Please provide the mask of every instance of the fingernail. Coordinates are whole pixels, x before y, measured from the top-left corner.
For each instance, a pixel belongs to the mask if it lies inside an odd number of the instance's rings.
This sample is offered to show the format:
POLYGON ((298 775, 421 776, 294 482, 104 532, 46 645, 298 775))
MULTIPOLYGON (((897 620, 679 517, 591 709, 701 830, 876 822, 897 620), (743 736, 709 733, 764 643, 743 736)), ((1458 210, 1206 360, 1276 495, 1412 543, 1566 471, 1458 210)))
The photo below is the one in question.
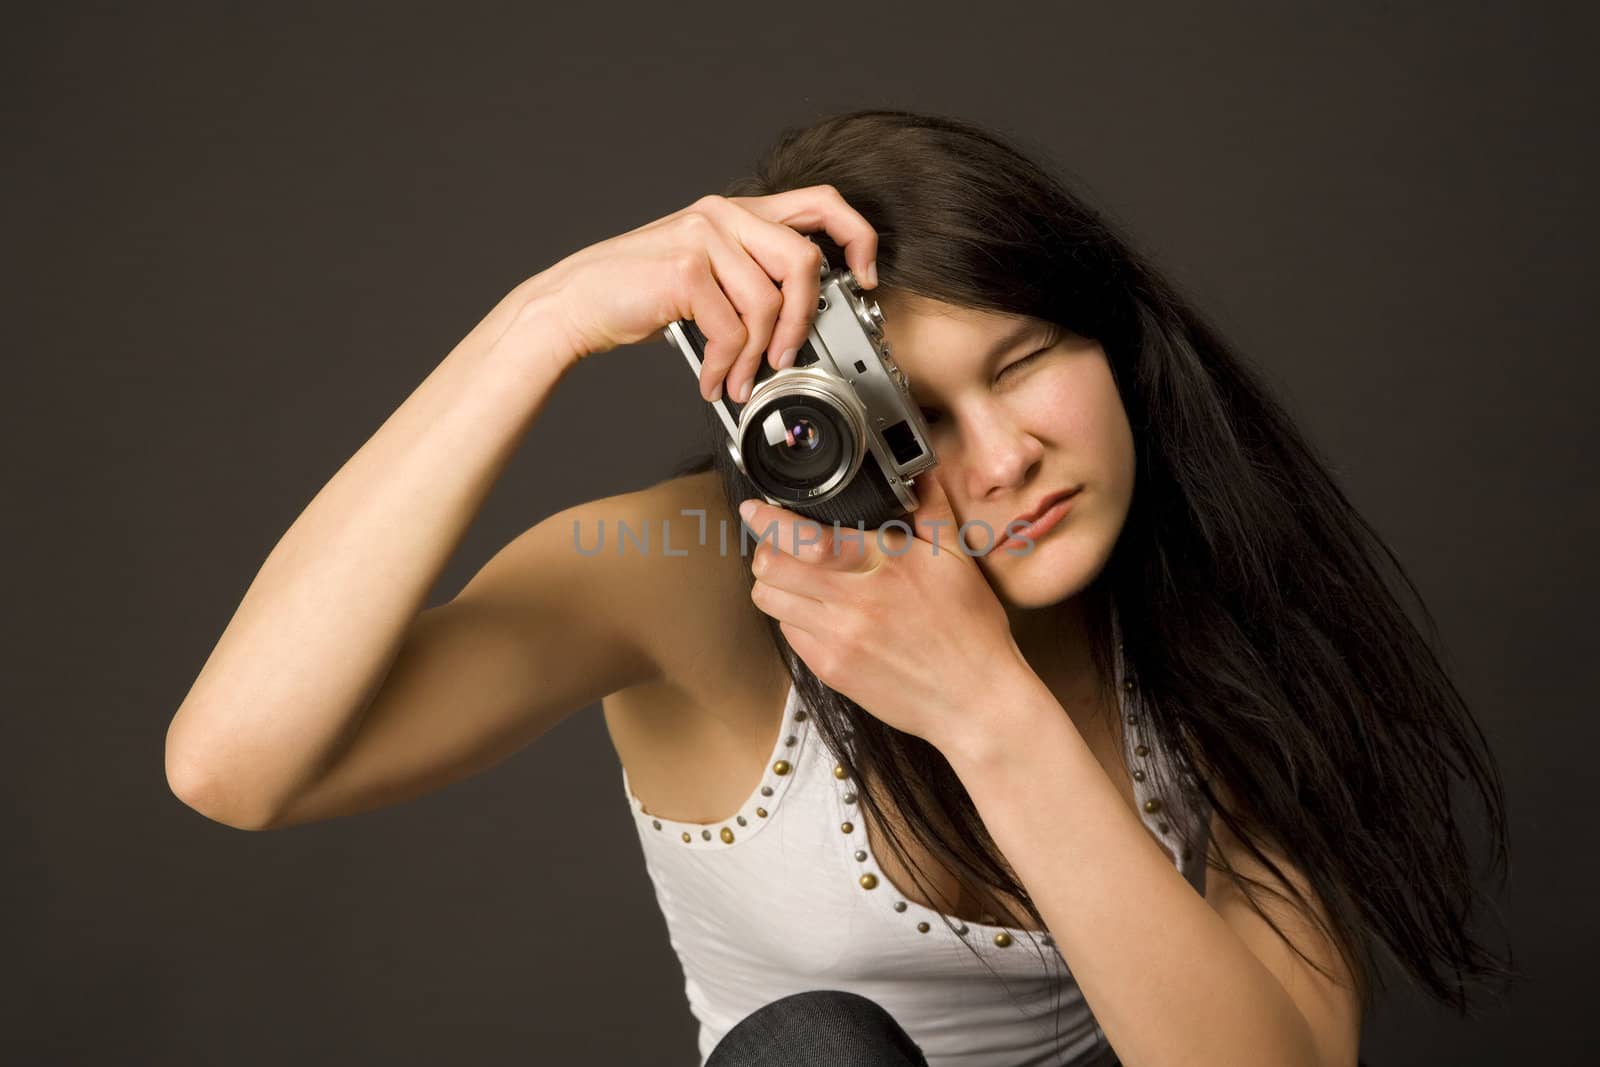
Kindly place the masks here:
POLYGON ((739 505, 739 513, 743 519, 749 520, 756 510, 757 505, 755 501, 751 500, 747 500, 739 505))
POLYGON ((736 388, 736 394, 738 402, 742 404, 748 401, 751 392, 753 388, 753 380, 740 383, 736 388))
POLYGON ((797 349, 791 348, 784 351, 780 357, 778 363, 780 369, 792 366, 797 356, 797 349))
POLYGON ((721 398, 722 392, 722 383, 718 382, 712 389, 708 402, 716 402, 721 398))
POLYGON ((869 289, 877 286, 877 273, 875 260, 869 263, 866 272, 866 278, 869 289))

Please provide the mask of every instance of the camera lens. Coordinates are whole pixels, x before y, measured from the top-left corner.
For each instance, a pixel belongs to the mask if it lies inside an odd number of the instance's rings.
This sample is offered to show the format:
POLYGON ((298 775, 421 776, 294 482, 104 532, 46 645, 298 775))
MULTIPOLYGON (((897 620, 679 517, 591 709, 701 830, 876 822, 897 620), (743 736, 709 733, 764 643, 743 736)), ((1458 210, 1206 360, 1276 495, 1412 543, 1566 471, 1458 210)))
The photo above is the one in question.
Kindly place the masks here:
POLYGON ((748 423, 741 451, 752 479, 772 496, 799 502, 807 501, 819 489, 838 479, 852 465, 856 451, 855 439, 842 415, 829 405, 807 397, 777 397, 748 423))
MULTIPOLYGON (((816 451, 821 440, 821 430, 808 417, 796 416, 793 425, 783 424, 783 432, 785 436, 785 443, 798 451, 816 451)), ((775 413, 772 417, 776 424, 782 419, 780 413, 775 413)))

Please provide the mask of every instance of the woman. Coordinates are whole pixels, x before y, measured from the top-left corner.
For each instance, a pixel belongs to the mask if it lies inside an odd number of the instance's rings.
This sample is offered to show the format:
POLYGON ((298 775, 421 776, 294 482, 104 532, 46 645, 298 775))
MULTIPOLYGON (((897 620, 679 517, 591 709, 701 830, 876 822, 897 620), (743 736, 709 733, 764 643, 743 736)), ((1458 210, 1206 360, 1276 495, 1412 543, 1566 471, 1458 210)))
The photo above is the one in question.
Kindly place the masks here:
POLYGON ((274 548, 172 723, 166 773, 184 802, 230 826, 281 827, 398 802, 491 766, 575 710, 600 699, 708 1063, 1354 1063, 1382 946, 1424 989, 1466 1011, 1465 982, 1513 973, 1469 936, 1474 884, 1447 788, 1454 769, 1484 800, 1498 867, 1506 857, 1500 778, 1469 711, 1390 588, 1405 573, 1243 361, 1122 237, 1016 146, 967 122, 901 111, 859 111, 787 133, 750 178, 662 219, 577 252, 512 290, 326 486, 274 548), (928 422, 940 464, 920 478, 913 530, 799 543, 796 514, 764 503, 720 447, 663 484, 566 508, 505 546, 449 604, 419 609, 490 487, 561 378, 583 358, 654 337, 673 319, 692 318, 708 338, 700 393, 744 400, 761 360, 790 367, 814 316, 820 249, 881 304, 887 339, 928 422), (767 539, 749 553, 710 533, 742 524, 767 539), (625 551, 623 525, 657 549, 625 551))

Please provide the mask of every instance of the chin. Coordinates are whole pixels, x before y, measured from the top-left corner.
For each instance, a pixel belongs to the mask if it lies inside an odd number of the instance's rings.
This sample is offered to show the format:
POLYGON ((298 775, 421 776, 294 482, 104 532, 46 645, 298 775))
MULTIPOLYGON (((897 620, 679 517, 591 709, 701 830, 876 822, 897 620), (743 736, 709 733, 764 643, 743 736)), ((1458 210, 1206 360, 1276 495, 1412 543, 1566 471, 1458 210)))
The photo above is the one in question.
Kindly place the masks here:
POLYGON ((999 599, 1010 608, 1026 610, 1048 607, 1075 596, 1091 584, 1104 562, 1104 554, 1084 550, 1095 547, 1085 544, 1082 536, 1074 537, 1065 530, 1058 530, 1036 542, 1029 553, 1012 555, 1000 550, 997 558, 983 557, 980 568, 999 599))

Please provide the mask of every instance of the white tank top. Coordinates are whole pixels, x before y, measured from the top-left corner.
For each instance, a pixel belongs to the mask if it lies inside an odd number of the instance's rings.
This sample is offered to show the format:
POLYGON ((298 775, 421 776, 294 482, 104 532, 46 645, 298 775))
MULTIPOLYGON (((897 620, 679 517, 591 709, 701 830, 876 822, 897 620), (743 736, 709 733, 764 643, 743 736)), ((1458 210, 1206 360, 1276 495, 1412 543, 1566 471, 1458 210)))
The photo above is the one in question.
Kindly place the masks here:
MULTIPOLYGON (((940 913, 903 896, 884 875, 861 824, 854 779, 845 778, 791 684, 776 738, 760 783, 734 814, 716 823, 687 823, 654 816, 634 797, 625 767, 621 774, 659 906, 684 973, 687 1001, 698 1024, 701 1063, 730 1028, 763 1005, 797 991, 836 988, 870 997, 888 1010, 923 1051, 931 1067, 1064 1064, 1079 1067, 1114 1062, 1112 1051, 1049 934, 953 919, 953 932, 940 913)), ((1175 866, 1203 894, 1208 816, 1187 778, 1173 777, 1169 758, 1145 740, 1132 686, 1125 686, 1120 638, 1113 618, 1117 688, 1124 718, 1125 755, 1141 816, 1176 856, 1175 866), (1180 797, 1155 797, 1152 758, 1170 770, 1165 780, 1181 782, 1180 797)))

